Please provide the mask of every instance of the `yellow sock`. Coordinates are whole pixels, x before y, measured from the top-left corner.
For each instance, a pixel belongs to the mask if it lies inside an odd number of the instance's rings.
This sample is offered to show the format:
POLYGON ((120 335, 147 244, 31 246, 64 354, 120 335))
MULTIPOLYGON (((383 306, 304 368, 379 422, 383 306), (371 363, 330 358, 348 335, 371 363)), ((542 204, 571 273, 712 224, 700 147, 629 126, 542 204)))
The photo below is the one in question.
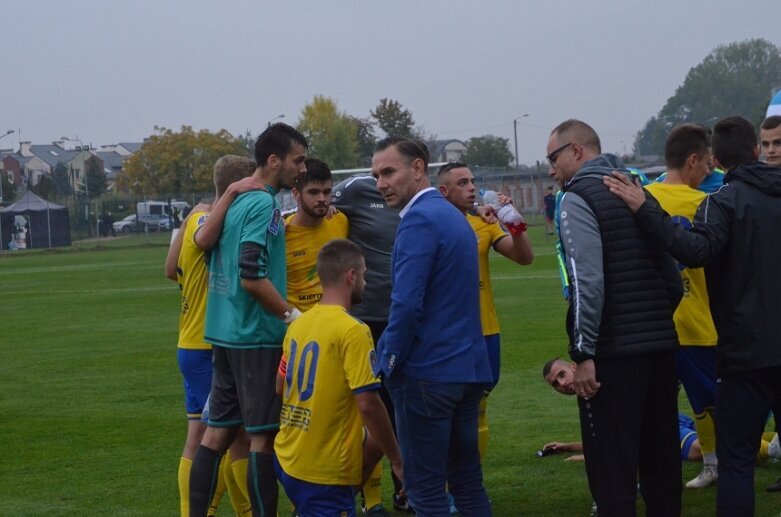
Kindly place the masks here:
POLYGON ((700 414, 696 414, 694 421, 703 456, 705 456, 711 453, 715 453, 716 445, 715 426, 712 413, 713 408, 706 408, 704 412, 700 414))
POLYGON ((240 516, 252 514, 251 504, 248 496, 247 477, 247 469, 248 461, 246 458, 240 460, 230 461, 225 470, 225 479, 233 508, 236 514, 240 516))
POLYGON ((217 477, 217 483, 211 503, 207 512, 207 516, 212 516, 216 515, 217 510, 226 489, 226 486, 223 473, 227 460, 227 454, 224 454, 221 460, 217 477))
POLYGON ((369 509, 382 504, 381 493, 382 463, 380 460, 376 465, 369 478, 366 482, 363 487, 364 502, 366 509, 369 509))
POLYGON ((189 517, 189 481, 192 461, 181 456, 178 471, 178 480, 180 500, 180 509, 181 517, 189 517))
POLYGON ((484 395, 481 400, 479 405, 478 424, 478 443, 481 465, 487 452, 489 434, 487 416, 487 402, 488 396, 484 395))
MULTIPOLYGON (((763 460, 769 458, 768 450, 769 444, 769 442, 763 439, 762 438, 759 451, 757 455, 758 460, 763 460)), ((763 437, 764 439, 764 434, 763 437)))

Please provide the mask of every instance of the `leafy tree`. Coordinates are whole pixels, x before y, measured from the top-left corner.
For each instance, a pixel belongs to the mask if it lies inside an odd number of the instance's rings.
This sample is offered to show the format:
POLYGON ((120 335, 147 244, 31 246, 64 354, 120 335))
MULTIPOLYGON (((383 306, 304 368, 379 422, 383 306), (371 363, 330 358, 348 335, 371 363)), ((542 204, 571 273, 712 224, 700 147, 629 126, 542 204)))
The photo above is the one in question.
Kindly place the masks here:
POLYGON ((162 127, 155 126, 155 134, 145 140, 140 149, 127 160, 117 180, 121 187, 149 195, 174 194, 194 192, 205 192, 213 190, 213 165, 218 158, 227 154, 246 156, 247 150, 243 141, 223 129, 215 133, 205 130, 195 131, 191 126, 182 126, 179 132, 162 127))
POLYGON ((307 138, 309 145, 309 154, 326 162, 332 169, 353 168, 358 165, 358 130, 354 123, 353 118, 338 111, 336 102, 328 97, 318 95, 314 97, 313 101, 305 106, 302 110, 298 124, 298 129, 307 138))
POLYGON ((377 139, 375 135, 373 125, 369 120, 356 117, 348 116, 356 130, 358 162, 359 167, 370 167, 372 158, 377 139))
POLYGON ((253 137, 249 129, 242 134, 237 137, 243 144, 246 149, 246 152, 248 156, 254 159, 254 148, 256 137, 253 137))
POLYGON ((52 195, 53 189, 53 185, 52 180, 49 175, 45 174, 39 178, 37 183, 29 189, 42 198, 50 201, 52 195))
POLYGON ((781 53, 778 47, 763 39, 752 39, 717 47, 698 65, 690 69, 684 82, 668 100, 658 114, 650 119, 636 137, 635 148, 640 154, 662 154, 666 137, 672 127, 680 123, 689 122, 710 124, 725 116, 739 115, 759 124, 763 117, 773 88, 781 85, 781 53))
POLYGON ((12 203, 16 198, 16 186, 10 178, 12 177, 4 170, 0 175, 0 182, 3 184, 0 188, 0 192, 2 192, 2 197, 1 202, 6 205, 12 203))
POLYGON ((380 129, 388 136, 416 137, 414 129, 415 124, 411 112, 403 107, 399 102, 388 98, 382 98, 375 109, 370 112, 371 116, 376 122, 380 129))
POLYGON ((466 163, 473 166, 498 167, 507 167, 513 158, 513 156, 508 147, 509 139, 491 135, 469 138, 465 143, 466 147, 466 151, 461 159, 466 163))
POLYGON ((93 155, 85 160, 85 174, 84 181, 78 187, 79 194, 88 194, 89 198, 97 197, 103 194, 107 191, 107 181, 105 173, 101 165, 101 160, 93 155))
POLYGON ((64 199, 72 193, 72 190, 68 168, 66 164, 60 161, 56 165, 52 173, 53 194, 55 199, 64 199))

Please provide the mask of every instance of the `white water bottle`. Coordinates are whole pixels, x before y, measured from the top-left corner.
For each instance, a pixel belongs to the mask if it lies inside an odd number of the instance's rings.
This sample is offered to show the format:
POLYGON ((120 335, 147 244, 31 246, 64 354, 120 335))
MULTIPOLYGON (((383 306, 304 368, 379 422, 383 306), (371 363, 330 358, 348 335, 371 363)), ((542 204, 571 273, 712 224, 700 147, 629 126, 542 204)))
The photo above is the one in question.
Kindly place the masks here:
POLYGON ((492 190, 486 190, 483 194, 483 199, 484 205, 492 206, 495 210, 499 210, 501 208, 501 204, 499 201, 497 192, 492 190))
POLYGON ((512 235, 519 235, 526 230, 526 225, 521 214, 518 211, 512 204, 508 203, 499 208, 496 215, 499 220, 507 229, 512 235))

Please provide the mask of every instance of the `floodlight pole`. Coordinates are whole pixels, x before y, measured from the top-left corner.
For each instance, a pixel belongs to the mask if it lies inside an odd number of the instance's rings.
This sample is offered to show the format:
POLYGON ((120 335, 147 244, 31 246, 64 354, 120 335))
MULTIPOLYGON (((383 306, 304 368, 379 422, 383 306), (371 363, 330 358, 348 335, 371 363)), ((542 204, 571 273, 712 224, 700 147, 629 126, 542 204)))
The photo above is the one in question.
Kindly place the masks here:
POLYGON ((513 119, 514 137, 515 154, 516 168, 516 172, 520 171, 519 166, 518 144, 517 129, 517 124, 519 119, 528 117, 529 116, 528 112, 522 115, 513 119))

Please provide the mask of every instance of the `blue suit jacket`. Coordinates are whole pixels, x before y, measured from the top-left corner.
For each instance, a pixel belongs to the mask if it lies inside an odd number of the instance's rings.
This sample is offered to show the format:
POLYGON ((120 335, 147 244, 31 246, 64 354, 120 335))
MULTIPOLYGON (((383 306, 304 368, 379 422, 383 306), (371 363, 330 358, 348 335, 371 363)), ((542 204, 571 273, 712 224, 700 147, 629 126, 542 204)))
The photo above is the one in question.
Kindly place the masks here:
POLYGON ((429 191, 419 197, 404 216, 398 227, 392 257, 392 292, 388 326, 377 344, 378 366, 387 377, 399 372, 418 379, 440 382, 492 382, 487 352, 480 323, 478 262, 476 236, 465 217, 436 191, 429 191))

